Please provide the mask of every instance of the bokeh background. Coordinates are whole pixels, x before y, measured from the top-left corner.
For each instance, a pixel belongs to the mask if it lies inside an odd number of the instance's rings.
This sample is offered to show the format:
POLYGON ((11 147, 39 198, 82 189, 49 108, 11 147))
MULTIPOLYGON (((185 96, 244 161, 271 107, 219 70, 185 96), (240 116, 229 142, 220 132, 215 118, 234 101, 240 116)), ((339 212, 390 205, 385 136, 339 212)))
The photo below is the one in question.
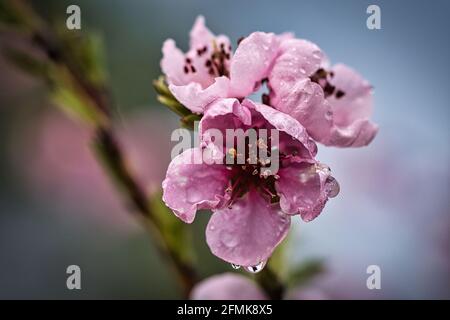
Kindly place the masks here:
MULTIPOLYGON (((170 132, 178 126, 177 117, 156 102, 150 81, 159 75, 160 48, 165 38, 172 37, 182 48, 187 49, 189 30, 197 15, 204 15, 211 30, 229 35, 234 44, 239 37, 258 30, 276 32, 291 31, 320 45, 333 62, 345 62, 360 71, 375 87, 374 119, 380 126, 380 133, 369 147, 358 149, 319 148, 318 159, 330 165, 341 186, 341 195, 329 202, 319 219, 307 224, 295 219, 291 242, 289 264, 312 258, 324 258, 328 270, 311 284, 312 289, 329 298, 426 298, 450 298, 450 230, 449 193, 450 171, 449 128, 450 26, 448 1, 323 1, 175 1, 113 0, 33 1, 34 6, 48 19, 65 21, 65 9, 70 4, 78 4, 82 9, 82 30, 99 32, 104 38, 113 93, 116 101, 120 136, 130 155, 130 162, 140 173, 149 190, 159 187, 170 159, 170 132), (380 265, 382 271, 381 290, 367 290, 366 285, 366 267, 372 264, 380 265), (382 16, 382 30, 368 30, 366 8, 371 4, 379 4, 382 16)), ((155 251, 147 234, 132 218, 90 153, 88 132, 59 113, 46 99, 44 84, 21 73, 4 61, 0 61, 0 298, 179 298, 174 279, 155 251), (66 266, 76 264, 82 268, 82 290, 66 290, 66 266)), ((232 270, 209 252, 204 240, 204 230, 208 215, 200 215, 193 225, 201 275, 205 276, 232 270)))

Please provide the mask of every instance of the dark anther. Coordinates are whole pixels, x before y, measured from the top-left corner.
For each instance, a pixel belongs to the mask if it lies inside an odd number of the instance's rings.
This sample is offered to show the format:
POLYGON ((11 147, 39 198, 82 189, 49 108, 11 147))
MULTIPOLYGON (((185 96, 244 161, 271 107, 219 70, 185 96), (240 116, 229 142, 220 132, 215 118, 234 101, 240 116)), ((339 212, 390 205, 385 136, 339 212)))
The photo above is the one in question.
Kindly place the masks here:
POLYGON ((190 71, 189 70, 187 66, 184 66, 184 71, 186 74, 190 71))
POLYGON ((187 57, 185 60, 187 64, 191 64, 191 59, 187 57))
POLYGON ((211 60, 207 59, 209 60, 206 60, 205 65, 206 67, 210 67, 212 63, 211 60))
POLYGON ((341 90, 337 90, 336 94, 335 95, 337 99, 342 98, 345 94, 346 93, 341 90))
POLYGON ((270 105, 270 96, 268 94, 264 93, 263 95, 262 93, 262 103, 266 105, 270 105))
POLYGON ((327 82, 324 87, 323 89, 326 97, 332 95, 334 92, 335 88, 336 87, 332 85, 327 82))
POLYGON ((237 40, 237 44, 239 45, 245 38, 246 37, 241 37, 237 40))
POLYGON ((196 68, 192 65, 191 66, 191 70, 194 74, 196 72, 196 68))
POLYGON ((227 53, 226 52, 225 57, 227 60, 230 60, 230 55, 231 54, 227 53))

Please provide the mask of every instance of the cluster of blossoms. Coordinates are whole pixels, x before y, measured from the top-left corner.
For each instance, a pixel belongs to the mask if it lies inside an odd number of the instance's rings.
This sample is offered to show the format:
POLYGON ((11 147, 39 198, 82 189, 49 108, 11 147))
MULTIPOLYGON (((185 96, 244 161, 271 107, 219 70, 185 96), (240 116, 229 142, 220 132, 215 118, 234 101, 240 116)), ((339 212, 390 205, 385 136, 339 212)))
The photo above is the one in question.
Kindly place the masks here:
MULTIPOLYGON (((190 49, 186 54, 179 50, 171 38, 163 44, 161 66, 170 90, 177 100, 193 112, 202 116, 199 126, 200 146, 183 152, 172 160, 163 183, 163 200, 183 222, 192 223, 198 209, 210 209, 213 213, 206 230, 206 240, 212 252, 227 262, 252 269, 265 263, 275 248, 286 236, 290 226, 291 217, 298 214, 304 221, 311 221, 320 214, 328 199, 339 194, 339 185, 331 175, 329 167, 316 161, 317 146, 315 142, 338 147, 358 147, 368 145, 377 133, 377 126, 369 120, 372 106, 372 86, 352 69, 341 64, 330 67, 325 55, 317 45, 289 34, 255 32, 239 41, 237 49, 233 52, 229 39, 224 35, 215 36, 205 26, 203 17, 198 17, 190 34, 190 49), (206 163, 196 164, 191 160, 211 144, 208 128, 224 132, 228 129, 265 129, 277 132, 278 144, 270 144, 270 136, 257 147, 278 153, 280 168, 276 171, 264 170, 269 165, 262 159, 231 165, 227 163, 206 163), (249 96, 260 90, 265 85, 268 91, 262 95, 262 103, 252 101, 249 96)), ((222 154, 236 156, 236 150, 223 145, 222 154)), ((245 159, 250 156, 247 152, 241 156, 245 159)))

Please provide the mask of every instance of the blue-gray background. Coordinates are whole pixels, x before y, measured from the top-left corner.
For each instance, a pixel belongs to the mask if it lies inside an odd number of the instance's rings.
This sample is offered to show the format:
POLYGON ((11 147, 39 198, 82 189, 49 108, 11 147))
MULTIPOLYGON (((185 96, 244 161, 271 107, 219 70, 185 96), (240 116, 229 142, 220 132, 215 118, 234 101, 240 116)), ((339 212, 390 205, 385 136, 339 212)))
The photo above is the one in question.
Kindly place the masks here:
MULTIPOLYGON (((148 170, 149 185, 159 185, 169 159, 170 131, 177 127, 177 119, 155 101, 150 81, 158 76, 161 44, 168 37, 174 38, 182 49, 187 49, 189 30, 197 15, 203 14, 212 32, 227 34, 233 41, 254 31, 295 32, 297 36, 316 42, 328 55, 332 63, 343 62, 352 66, 375 86, 374 121, 380 125, 379 134, 369 147, 350 150, 320 147, 318 159, 330 165, 341 186, 341 194, 330 202, 317 220, 306 225, 296 218, 291 245, 291 264, 313 256, 327 260, 327 272, 312 285, 328 297, 351 298, 450 298, 449 122, 450 32, 450 1, 192 1, 102 1, 35 1, 35 5, 48 19, 64 21, 67 4, 77 4, 81 7, 83 30, 94 30, 104 35, 109 71, 124 133, 141 142, 135 149, 142 170, 148 170), (374 263, 382 269, 382 289, 370 291, 366 287, 366 268, 374 263), (368 30, 366 9, 371 3, 381 6, 381 30, 368 30), (146 147, 145 156, 139 155, 146 147)), ((42 85, 15 71, 3 61, 0 76, 0 144, 0 298, 178 298, 171 275, 155 252, 144 231, 130 219, 117 201, 114 191, 102 179, 101 174, 78 137, 79 128, 65 129, 65 119, 53 111, 44 97, 42 85), (82 267, 82 290, 76 292, 65 289, 65 267, 76 263, 82 267)), ((231 269, 211 255, 205 245, 203 229, 208 217, 202 216, 194 225, 202 276, 231 269)))

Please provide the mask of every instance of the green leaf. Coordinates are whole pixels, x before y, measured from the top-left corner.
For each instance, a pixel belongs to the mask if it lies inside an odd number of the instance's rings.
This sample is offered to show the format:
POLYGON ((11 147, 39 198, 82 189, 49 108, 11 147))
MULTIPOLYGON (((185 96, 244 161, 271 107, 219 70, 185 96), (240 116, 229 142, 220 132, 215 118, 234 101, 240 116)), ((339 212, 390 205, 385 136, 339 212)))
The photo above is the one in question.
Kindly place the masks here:
POLYGON ((191 265, 195 259, 191 229, 188 225, 179 220, 170 209, 166 206, 162 200, 162 190, 151 195, 149 200, 150 208, 156 219, 156 222, 165 242, 178 257, 183 262, 191 265))
POLYGON ((194 130, 195 126, 195 122, 197 122, 201 120, 201 116, 197 114, 191 114, 186 116, 185 116, 180 119, 181 125, 182 127, 187 129, 194 130))
POLYGON ((57 66, 51 69, 50 75, 52 84, 51 97, 54 103, 59 107, 68 115, 74 119, 82 123, 92 127, 105 127, 109 122, 107 115, 103 112, 99 110, 95 104, 85 92, 73 79, 69 72, 63 66, 57 66))
POLYGON ((289 275, 288 282, 290 286, 300 286, 306 284, 317 276, 325 272, 325 265, 323 260, 319 259, 312 259, 302 263, 291 271, 289 275))
POLYGON ((268 261, 268 267, 275 273, 277 277, 283 280, 287 279, 288 271, 287 250, 289 246, 289 242, 290 236, 289 238, 289 234, 286 239, 277 247, 268 261))
POLYGON ((165 80, 163 76, 160 76, 158 79, 153 81, 153 85, 157 93, 157 100, 164 105, 168 107, 174 112, 182 117, 185 117, 194 114, 190 110, 180 103, 173 95, 170 91, 165 80))
POLYGON ((66 59, 76 66, 78 71, 89 84, 98 87, 104 87, 107 78, 104 48, 102 39, 97 33, 93 32, 88 33, 75 30, 68 30, 63 23, 64 27, 55 28, 58 32, 58 37, 62 46, 61 51, 66 57, 66 59))

